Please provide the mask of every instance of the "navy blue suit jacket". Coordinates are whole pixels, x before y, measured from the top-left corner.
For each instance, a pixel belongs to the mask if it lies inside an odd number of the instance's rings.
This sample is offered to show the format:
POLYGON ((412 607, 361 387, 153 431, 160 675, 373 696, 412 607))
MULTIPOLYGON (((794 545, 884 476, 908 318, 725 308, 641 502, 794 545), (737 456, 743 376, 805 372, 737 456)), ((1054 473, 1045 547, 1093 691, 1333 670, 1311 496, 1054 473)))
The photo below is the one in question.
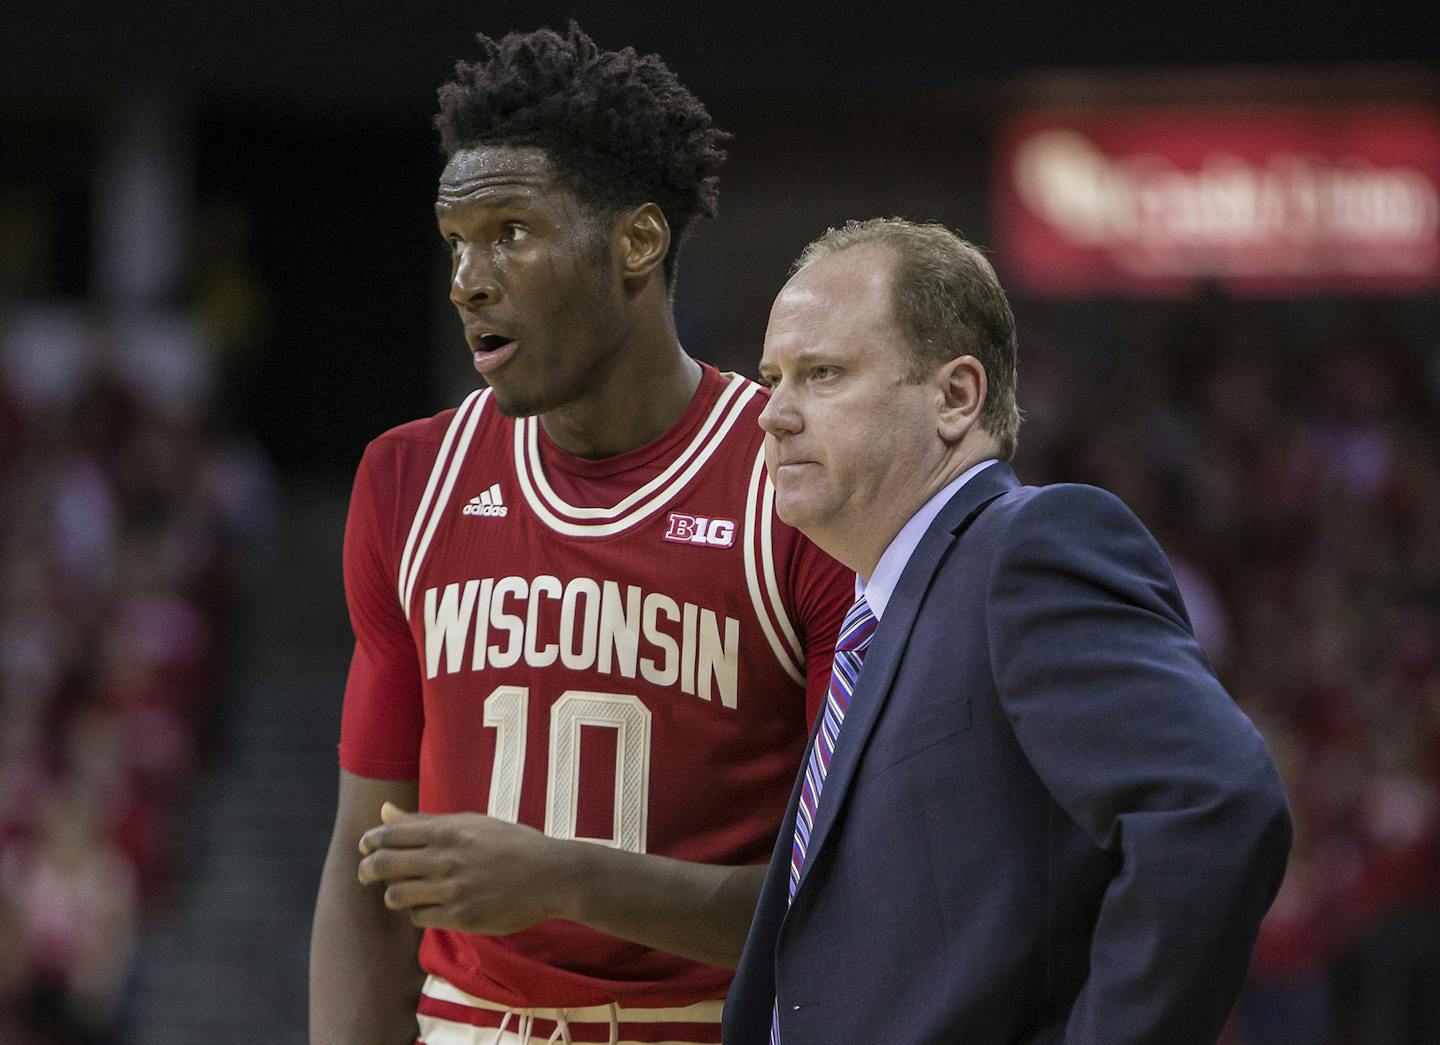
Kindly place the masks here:
POLYGON ((729 1045, 764 1045, 777 997, 784 1045, 904 1043, 1067 1043, 1091 1045, 1213 1045, 1239 990, 1258 925, 1282 878, 1291 832, 1284 795, 1262 739, 1216 680, 1193 635, 1167 561, 1149 533, 1118 499, 1091 486, 1020 487, 1010 467, 997 463, 959 490, 927 531, 906 567, 873 639, 833 757, 793 907, 786 907, 787 875, 799 782, 783 824, 724 1018, 729 1045))

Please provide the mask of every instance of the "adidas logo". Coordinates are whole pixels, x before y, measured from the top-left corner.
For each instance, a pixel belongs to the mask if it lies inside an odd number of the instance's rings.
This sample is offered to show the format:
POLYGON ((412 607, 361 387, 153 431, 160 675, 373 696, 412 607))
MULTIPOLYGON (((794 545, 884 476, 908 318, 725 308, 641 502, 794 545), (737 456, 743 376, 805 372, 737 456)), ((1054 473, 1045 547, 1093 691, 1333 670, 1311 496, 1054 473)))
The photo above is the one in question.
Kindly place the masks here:
POLYGON ((463 514, 468 516, 503 517, 508 514, 508 508, 503 504, 499 484, 496 483, 478 496, 472 498, 464 505, 462 510, 463 514))

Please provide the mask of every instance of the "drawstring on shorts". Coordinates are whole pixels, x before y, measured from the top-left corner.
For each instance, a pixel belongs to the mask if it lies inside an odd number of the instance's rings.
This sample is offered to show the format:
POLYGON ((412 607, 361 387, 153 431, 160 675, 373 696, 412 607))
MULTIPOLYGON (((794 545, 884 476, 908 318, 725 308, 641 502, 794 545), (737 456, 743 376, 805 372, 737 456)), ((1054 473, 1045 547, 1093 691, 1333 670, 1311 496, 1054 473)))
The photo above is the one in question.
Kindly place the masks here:
MULTIPOLYGON (((513 1016, 519 1016, 515 1032, 521 1045, 530 1045, 532 1032, 536 1016, 536 1009, 515 1010, 506 1008, 491 1045, 500 1045, 513 1016)), ((554 1009, 556 1027, 547 1040, 545 1045, 574 1045, 565 1009, 554 1009)), ((611 1002, 608 1007, 609 1028, 610 1032, 607 1045, 619 1045, 618 1003, 611 1002)))

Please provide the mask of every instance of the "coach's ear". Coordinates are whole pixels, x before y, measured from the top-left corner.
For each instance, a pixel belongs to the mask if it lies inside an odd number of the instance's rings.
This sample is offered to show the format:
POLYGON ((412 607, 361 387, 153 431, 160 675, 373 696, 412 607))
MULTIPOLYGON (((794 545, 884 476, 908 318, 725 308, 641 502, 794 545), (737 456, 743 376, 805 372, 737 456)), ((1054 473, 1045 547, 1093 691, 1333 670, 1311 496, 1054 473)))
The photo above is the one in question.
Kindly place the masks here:
POLYGON ((620 271, 626 281, 644 279, 661 266, 670 248, 671 232, 663 212, 655 203, 645 203, 625 216, 618 225, 618 248, 620 271))
POLYGON ((948 444, 957 444, 977 425, 988 390, 988 382, 983 364, 975 356, 965 355, 950 360, 937 370, 934 377, 938 408, 937 413, 937 430, 942 440, 948 444))

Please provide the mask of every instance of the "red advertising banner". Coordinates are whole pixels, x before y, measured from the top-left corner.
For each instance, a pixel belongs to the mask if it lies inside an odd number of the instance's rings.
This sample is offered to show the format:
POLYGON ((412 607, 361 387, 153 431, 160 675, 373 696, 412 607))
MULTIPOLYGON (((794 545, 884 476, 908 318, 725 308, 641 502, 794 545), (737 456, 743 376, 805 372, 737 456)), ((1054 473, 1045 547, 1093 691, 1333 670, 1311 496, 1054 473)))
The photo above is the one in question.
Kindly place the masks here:
POLYGON ((1098 292, 1157 294, 1184 292, 1202 281, 1216 281, 1239 293, 1272 294, 1329 292, 1416 293, 1440 288, 1440 112, 1413 104, 1084 109, 1023 113, 1002 132, 996 175, 996 258, 1007 280, 1030 291, 1063 295, 1098 292))

